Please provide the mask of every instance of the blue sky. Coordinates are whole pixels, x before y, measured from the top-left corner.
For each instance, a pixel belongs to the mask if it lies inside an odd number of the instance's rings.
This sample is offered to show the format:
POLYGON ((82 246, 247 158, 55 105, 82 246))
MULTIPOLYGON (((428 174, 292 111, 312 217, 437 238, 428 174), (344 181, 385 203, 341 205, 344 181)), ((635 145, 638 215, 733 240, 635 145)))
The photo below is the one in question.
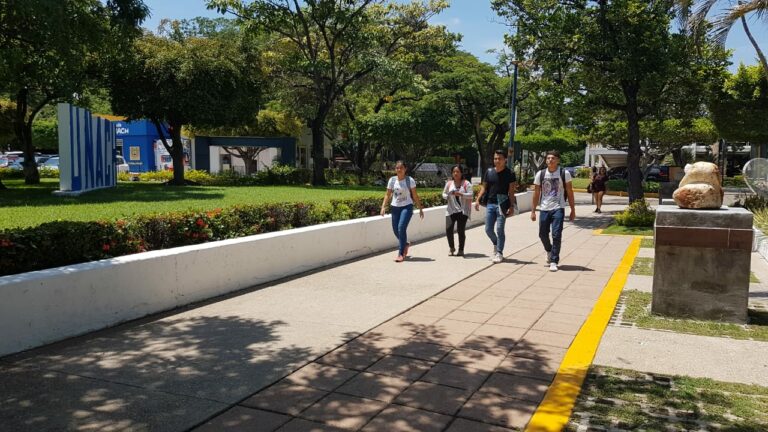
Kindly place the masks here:
MULTIPOLYGON (((495 63, 495 56, 486 52, 490 49, 499 49, 503 47, 503 35, 507 32, 507 28, 490 8, 490 2, 481 0, 451 0, 451 7, 433 19, 432 23, 445 25, 450 31, 463 34, 462 49, 472 53, 482 60, 491 63, 495 63)), ((162 18, 180 19, 191 18, 198 16, 216 16, 216 12, 205 9, 205 0, 144 0, 150 8, 152 15, 143 25, 154 32, 162 18)), ((728 36, 726 47, 734 50, 731 70, 735 70, 740 62, 747 64, 757 64, 755 52, 745 35, 740 24, 736 25, 728 36)), ((765 21, 759 22, 754 16, 750 22, 750 29, 763 50, 768 50, 768 26, 765 21)))

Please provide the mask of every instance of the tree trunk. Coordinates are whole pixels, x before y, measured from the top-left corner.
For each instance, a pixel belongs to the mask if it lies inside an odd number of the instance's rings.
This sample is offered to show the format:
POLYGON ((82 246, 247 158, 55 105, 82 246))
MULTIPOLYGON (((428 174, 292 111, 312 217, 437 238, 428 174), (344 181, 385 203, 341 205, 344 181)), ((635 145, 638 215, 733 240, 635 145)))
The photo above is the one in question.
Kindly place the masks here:
POLYGON ((641 149, 640 144, 640 129, 639 124, 640 116, 638 110, 637 96, 638 90, 636 85, 626 84, 622 84, 626 101, 626 112, 628 127, 628 155, 627 159, 628 175, 628 181, 629 185, 628 190, 630 202, 644 199, 642 183, 642 174, 640 168, 641 149))
POLYGON ((325 120, 328 114, 328 110, 321 106, 317 113, 316 118, 311 121, 312 139, 312 149, 313 167, 312 184, 316 186, 323 186, 327 184, 324 176, 324 170, 327 165, 327 160, 324 155, 325 133, 325 120))
POLYGON ((182 186, 186 184, 184 178, 184 159, 183 144, 181 140, 181 124, 175 125, 171 124, 170 127, 170 131, 172 142, 170 153, 172 158, 174 175, 171 184, 177 186, 182 186))
POLYGON ((22 163, 25 180, 25 184, 31 185, 40 183, 40 177, 35 160, 34 149, 32 138, 32 129, 31 127, 33 118, 27 118, 28 108, 28 91, 25 87, 16 94, 16 114, 13 122, 14 132, 17 139, 21 145, 23 150, 24 162, 22 163))
MULTIPOLYGON (((251 175, 256 172, 257 172, 258 168, 258 160, 253 158, 248 157, 244 157, 242 158, 243 160, 245 165, 246 173, 247 175, 251 175)), ((255 156, 258 157, 258 155, 255 156)))

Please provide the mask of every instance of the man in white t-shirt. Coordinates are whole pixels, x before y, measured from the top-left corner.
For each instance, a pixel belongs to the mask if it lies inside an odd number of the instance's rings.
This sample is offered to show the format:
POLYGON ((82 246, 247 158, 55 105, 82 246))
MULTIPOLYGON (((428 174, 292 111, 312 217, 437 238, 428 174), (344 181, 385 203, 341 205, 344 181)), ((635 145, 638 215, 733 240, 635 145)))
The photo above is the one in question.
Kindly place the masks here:
POLYGON ((547 261, 550 265, 550 271, 557 271, 558 267, 566 202, 566 193, 570 210, 569 221, 575 221, 575 205, 571 174, 559 167, 560 153, 553 149, 546 154, 546 168, 536 173, 534 180, 535 187, 532 204, 531 220, 536 222, 536 205, 540 207, 539 222, 539 236, 547 253, 547 261))

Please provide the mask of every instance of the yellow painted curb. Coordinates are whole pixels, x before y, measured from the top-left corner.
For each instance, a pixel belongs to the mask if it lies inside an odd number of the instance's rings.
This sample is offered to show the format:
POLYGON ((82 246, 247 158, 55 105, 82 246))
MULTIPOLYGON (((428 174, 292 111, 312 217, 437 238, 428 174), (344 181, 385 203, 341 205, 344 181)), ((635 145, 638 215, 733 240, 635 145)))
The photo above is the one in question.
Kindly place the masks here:
POLYGON ((573 341, 562 362, 554 379, 541 403, 532 417, 525 430, 529 432, 557 432, 562 430, 567 424, 584 380, 625 283, 633 262, 640 248, 641 236, 635 236, 619 265, 608 282, 590 314, 573 341))
POLYGON ((593 235, 602 235, 603 231, 602 227, 601 229, 597 229, 593 231, 593 235))

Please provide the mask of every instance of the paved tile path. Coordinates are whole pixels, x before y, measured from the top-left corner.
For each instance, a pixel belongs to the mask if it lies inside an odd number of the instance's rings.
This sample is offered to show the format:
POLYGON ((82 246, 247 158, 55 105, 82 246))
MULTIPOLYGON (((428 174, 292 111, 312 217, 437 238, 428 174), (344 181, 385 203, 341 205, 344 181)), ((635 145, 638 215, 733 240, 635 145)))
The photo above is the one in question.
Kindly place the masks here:
POLYGON ((195 431, 250 430, 309 431, 362 430, 367 431, 497 431, 524 428, 544 395, 565 353, 627 248, 630 239, 625 237, 593 236, 588 229, 568 231, 569 250, 559 273, 548 272, 543 251, 539 245, 529 246, 500 264, 479 272, 307 365, 201 426, 195 431))
MULTIPOLYGON (((566 227, 561 272, 549 273, 534 225, 525 214, 507 221, 507 259, 503 264, 489 265, 488 241, 481 227, 468 231, 467 258, 446 257, 447 247, 443 238, 414 245, 414 260, 396 265, 390 252, 333 267, 184 310, 168 313, 0 360, 0 430, 19 431, 322 431, 331 430, 442 431, 499 431, 524 427, 547 389, 564 354, 628 246, 631 238, 592 235, 592 229, 609 221, 609 214, 593 215, 588 196, 579 195, 579 219, 566 227)), ((604 211, 622 209, 626 199, 609 197, 604 211)))

